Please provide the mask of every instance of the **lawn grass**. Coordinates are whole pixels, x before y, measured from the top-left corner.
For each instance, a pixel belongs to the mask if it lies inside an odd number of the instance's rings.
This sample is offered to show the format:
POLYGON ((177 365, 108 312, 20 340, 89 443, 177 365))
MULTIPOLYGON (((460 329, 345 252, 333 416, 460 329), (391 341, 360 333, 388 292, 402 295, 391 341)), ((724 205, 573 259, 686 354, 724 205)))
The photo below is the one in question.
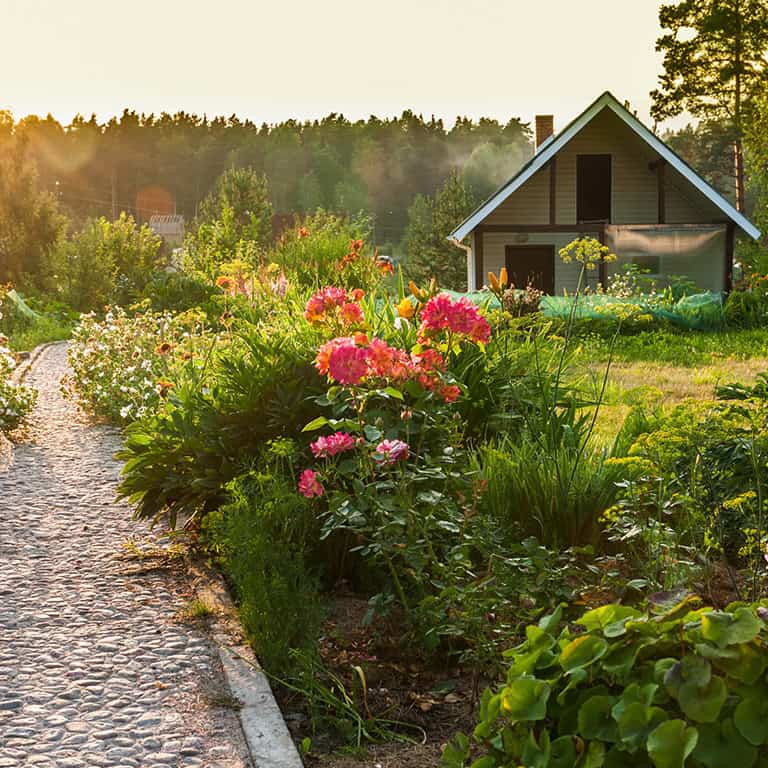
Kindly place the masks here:
MULTIPOLYGON (((768 329, 736 330, 718 332, 682 331, 661 329, 645 331, 637 334, 619 336, 616 342, 613 353, 614 360, 626 362, 648 362, 663 363, 681 367, 691 367, 711 364, 728 360, 748 360, 756 358, 768 359, 768 329)), ((592 334, 580 339, 581 354, 589 360, 603 362, 609 358, 611 338, 592 334)))
MULTIPOLYGON (((717 385, 733 382, 752 384, 760 373, 768 370, 768 329, 715 333, 694 332, 679 333, 666 330, 648 331, 633 336, 620 336, 616 342, 604 399, 596 426, 594 440, 604 445, 612 443, 631 408, 639 404, 666 410, 690 399, 704 400, 713 399, 717 385)), ((609 354, 610 340, 591 335, 583 340, 575 363, 588 374, 587 385, 595 394, 599 391, 609 354)))

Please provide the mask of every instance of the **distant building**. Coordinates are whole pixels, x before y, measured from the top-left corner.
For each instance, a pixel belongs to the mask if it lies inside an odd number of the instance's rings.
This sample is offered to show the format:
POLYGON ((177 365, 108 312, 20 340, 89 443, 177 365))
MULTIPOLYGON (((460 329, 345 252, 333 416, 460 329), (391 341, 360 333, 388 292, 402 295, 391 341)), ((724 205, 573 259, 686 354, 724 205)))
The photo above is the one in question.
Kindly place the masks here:
POLYGON ((149 220, 149 225, 153 232, 160 236, 168 245, 172 247, 181 245, 183 241, 185 232, 184 217, 180 214, 166 214, 164 215, 152 215, 149 220))

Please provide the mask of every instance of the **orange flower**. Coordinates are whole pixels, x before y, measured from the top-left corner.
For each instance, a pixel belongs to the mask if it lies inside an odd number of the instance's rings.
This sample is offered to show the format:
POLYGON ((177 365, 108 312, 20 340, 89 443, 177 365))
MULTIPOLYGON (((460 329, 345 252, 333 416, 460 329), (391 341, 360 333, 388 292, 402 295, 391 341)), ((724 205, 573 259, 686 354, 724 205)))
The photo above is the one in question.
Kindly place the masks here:
POLYGON ((389 259, 381 259, 375 263, 379 269, 382 275, 393 274, 394 272, 394 267, 392 263, 389 259))
POLYGON ((235 284, 234 280, 230 277, 225 275, 220 275, 216 281, 216 285, 226 291, 232 290, 235 284))
POLYGON ((404 318, 409 319, 413 317, 415 313, 415 307, 409 298, 405 298, 397 304, 397 310, 400 317, 404 318))
POLYGON ((155 349, 156 354, 164 355, 171 351, 173 347, 173 345, 166 341, 158 345, 155 349))
POLYGON ((170 389, 174 388, 174 383, 165 379, 161 379, 157 381, 156 386, 157 391, 160 397, 166 397, 170 389))
POLYGON ((309 230, 305 227, 303 226, 298 229, 298 237, 301 238, 305 238, 309 236, 310 234, 309 230))

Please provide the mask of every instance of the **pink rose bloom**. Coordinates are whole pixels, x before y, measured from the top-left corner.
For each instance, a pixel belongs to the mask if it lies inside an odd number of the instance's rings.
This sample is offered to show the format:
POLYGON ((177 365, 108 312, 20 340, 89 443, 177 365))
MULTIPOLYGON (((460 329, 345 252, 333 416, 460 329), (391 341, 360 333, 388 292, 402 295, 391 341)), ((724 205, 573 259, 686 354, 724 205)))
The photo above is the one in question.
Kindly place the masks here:
POLYGON ((400 460, 407 459, 409 452, 409 448, 408 444, 400 440, 383 440, 377 445, 374 457, 374 460, 380 465, 391 465, 400 460))
POLYGON ((329 458, 346 451, 354 449, 355 443, 354 439, 350 434, 342 432, 337 432, 331 435, 320 437, 309 446, 315 458, 329 458))
POLYGON ((357 344, 355 337, 339 337, 325 343, 319 348, 316 358, 315 364, 320 374, 327 374, 329 378, 345 385, 358 385, 367 372, 368 366, 368 351, 366 347, 362 347, 357 344))
POLYGON ((486 343, 490 337, 490 324, 480 315, 477 307, 464 297, 458 299, 454 302, 447 294, 440 294, 431 298, 422 312, 422 321, 420 332, 421 338, 430 338, 445 330, 455 334, 469 338, 477 343, 486 343))
POLYGON ((323 487, 317 478, 317 473, 310 469, 305 469, 302 473, 299 480, 298 487, 298 492, 307 498, 318 497, 322 496, 324 492, 323 487))

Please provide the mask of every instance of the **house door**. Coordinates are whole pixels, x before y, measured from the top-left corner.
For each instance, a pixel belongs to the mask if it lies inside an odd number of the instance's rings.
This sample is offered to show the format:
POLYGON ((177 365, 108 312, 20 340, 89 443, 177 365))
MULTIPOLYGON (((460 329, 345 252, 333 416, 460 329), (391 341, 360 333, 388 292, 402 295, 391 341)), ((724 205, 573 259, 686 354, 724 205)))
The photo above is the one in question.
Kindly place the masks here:
POLYGON ((577 222, 611 221, 611 155, 607 154, 577 155, 577 222))
POLYGON ((507 245, 505 251, 505 263, 510 281, 517 289, 523 289, 530 285, 542 291, 546 294, 553 295, 555 290, 555 274, 554 245, 507 245))

